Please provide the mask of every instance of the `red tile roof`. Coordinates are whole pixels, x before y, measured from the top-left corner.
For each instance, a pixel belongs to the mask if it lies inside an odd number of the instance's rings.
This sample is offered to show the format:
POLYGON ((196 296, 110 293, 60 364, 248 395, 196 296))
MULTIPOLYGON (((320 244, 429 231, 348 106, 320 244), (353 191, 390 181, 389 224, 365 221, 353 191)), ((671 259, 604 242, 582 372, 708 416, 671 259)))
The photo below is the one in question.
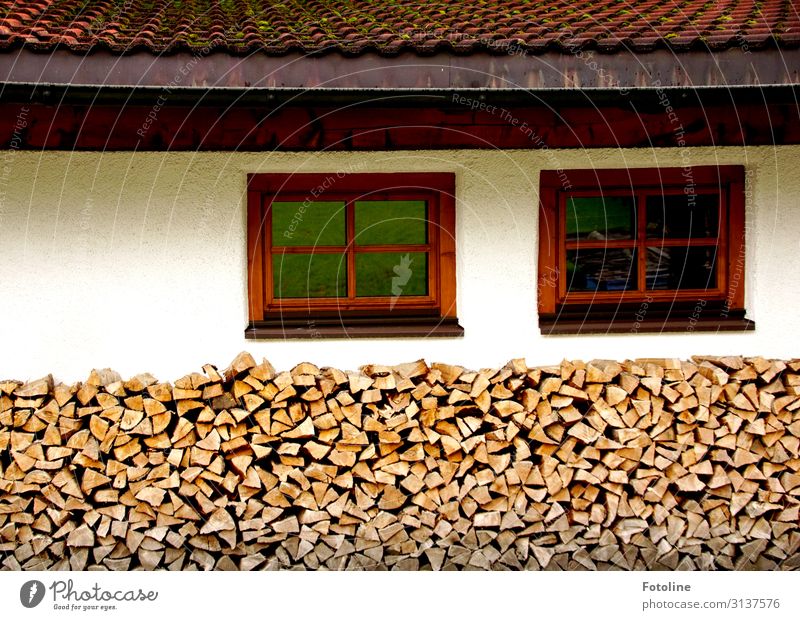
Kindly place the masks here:
POLYGON ((779 47, 800 47, 800 18, 797 0, 574 0, 570 1, 482 0, 449 1, 443 0, 321 0, 313 1, 222 0, 214 2, 199 0, 0 0, 0 49, 27 48, 48 51, 63 47, 78 52, 103 48, 119 53, 141 50, 160 53, 183 50, 218 51, 241 55, 260 50, 269 54, 342 52, 353 56, 372 51, 387 56, 409 50, 421 55, 442 52, 465 54, 481 51, 499 53, 565 51, 588 47, 611 52, 627 48, 640 52, 664 46, 675 50, 779 47))

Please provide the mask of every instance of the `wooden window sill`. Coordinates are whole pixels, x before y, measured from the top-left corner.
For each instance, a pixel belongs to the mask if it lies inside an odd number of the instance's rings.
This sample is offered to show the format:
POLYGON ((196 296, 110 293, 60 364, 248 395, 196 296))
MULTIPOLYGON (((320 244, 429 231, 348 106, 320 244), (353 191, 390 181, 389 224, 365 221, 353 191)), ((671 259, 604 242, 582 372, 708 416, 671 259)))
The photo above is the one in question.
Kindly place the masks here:
POLYGON ((284 317, 270 320, 253 322, 245 330, 245 339, 310 339, 333 338, 387 338, 420 337, 455 338, 464 336, 464 328, 453 318, 425 317, 406 317, 389 319, 380 317, 354 318, 344 317, 328 318, 294 318, 284 317))
POLYGON ((710 307, 706 313, 688 312, 684 309, 654 309, 646 313, 632 311, 628 309, 586 310, 566 310, 554 315, 540 315, 539 324, 541 335, 555 335, 622 334, 656 333, 735 332, 753 331, 756 323, 746 318, 744 310, 730 310, 724 314, 710 307))

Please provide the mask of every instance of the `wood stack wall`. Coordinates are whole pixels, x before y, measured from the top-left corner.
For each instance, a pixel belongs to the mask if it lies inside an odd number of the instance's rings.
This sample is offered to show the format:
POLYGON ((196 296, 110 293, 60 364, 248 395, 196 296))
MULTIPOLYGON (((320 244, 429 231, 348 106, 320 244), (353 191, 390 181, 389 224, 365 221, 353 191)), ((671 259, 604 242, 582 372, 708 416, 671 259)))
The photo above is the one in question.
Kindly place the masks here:
POLYGON ((355 374, 305 363, 283 373, 243 352, 224 372, 210 365, 169 385, 144 374, 125 380, 111 370, 93 371, 87 381, 75 385, 55 384, 50 376, 30 383, 0 381, 0 555, 4 569, 386 569, 584 569, 597 570, 684 569, 798 569, 800 559, 800 362, 738 357, 575 362, 534 369, 517 359, 499 369, 472 371, 457 366, 416 362, 393 367, 367 366, 355 374))

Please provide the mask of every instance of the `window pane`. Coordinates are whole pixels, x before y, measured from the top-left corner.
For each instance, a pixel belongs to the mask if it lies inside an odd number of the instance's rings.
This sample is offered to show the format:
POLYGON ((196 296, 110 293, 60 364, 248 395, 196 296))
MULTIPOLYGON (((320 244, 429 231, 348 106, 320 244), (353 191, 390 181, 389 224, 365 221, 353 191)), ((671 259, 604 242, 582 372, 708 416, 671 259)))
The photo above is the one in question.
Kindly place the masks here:
POLYGON ((273 253, 273 293, 275 298, 306 298, 347 297, 347 292, 346 260, 344 254, 283 254, 273 253))
POLYGON ((631 197, 571 197, 567 199, 566 225, 567 239, 605 240, 610 239, 631 239, 635 237, 636 231, 636 218, 635 199, 631 197))
POLYGON ((387 296, 391 297, 408 296, 423 296, 428 294, 428 253, 420 252, 407 253, 393 252, 386 253, 356 253, 356 297, 387 296))
POLYGON ((345 246, 345 202, 305 202, 272 202, 272 247, 289 246, 345 246))
POLYGON ((355 240, 357 245, 416 244, 426 244, 428 223, 427 214, 427 206, 425 201, 356 201, 355 206, 355 240))
POLYGON ((719 196, 706 194, 695 195, 675 194, 677 195, 650 196, 646 198, 647 220, 647 238, 713 238, 717 236, 718 226, 718 212, 719 196))
POLYGON ((709 247, 647 247, 646 274, 647 288, 653 290, 703 289, 716 289, 716 246, 709 247))
POLYGON ((598 249, 596 250, 567 250, 567 289, 572 292, 585 291, 612 291, 635 290, 637 285, 636 249, 598 249))

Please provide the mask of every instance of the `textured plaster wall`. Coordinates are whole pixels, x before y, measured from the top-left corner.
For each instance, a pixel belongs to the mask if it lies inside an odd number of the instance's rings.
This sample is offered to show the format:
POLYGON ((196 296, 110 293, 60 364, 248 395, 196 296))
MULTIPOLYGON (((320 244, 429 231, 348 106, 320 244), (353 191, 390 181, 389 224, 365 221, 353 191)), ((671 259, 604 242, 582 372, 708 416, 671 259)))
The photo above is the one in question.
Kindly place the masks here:
POLYGON ((283 369, 303 360, 349 369, 368 363, 392 363, 420 358, 477 367, 497 366, 514 357, 525 357, 530 364, 553 363, 563 359, 654 357, 686 357, 695 354, 749 354, 788 358, 798 355, 800 292, 798 272, 800 248, 800 147, 533 151, 464 151, 298 154, 1 152, 0 183, 0 378, 30 379, 49 372, 66 381, 84 378, 92 367, 112 367, 127 375, 148 370, 163 379, 176 378, 208 361, 224 367, 243 348, 283 369), (246 323, 245 174, 270 171, 454 171, 457 176, 457 265, 459 318, 467 333, 463 339, 248 341, 242 336, 246 323), (747 308, 758 329, 746 334, 686 334, 541 337, 536 318, 537 185, 540 168, 679 166, 702 164, 744 164, 747 169, 747 308))

